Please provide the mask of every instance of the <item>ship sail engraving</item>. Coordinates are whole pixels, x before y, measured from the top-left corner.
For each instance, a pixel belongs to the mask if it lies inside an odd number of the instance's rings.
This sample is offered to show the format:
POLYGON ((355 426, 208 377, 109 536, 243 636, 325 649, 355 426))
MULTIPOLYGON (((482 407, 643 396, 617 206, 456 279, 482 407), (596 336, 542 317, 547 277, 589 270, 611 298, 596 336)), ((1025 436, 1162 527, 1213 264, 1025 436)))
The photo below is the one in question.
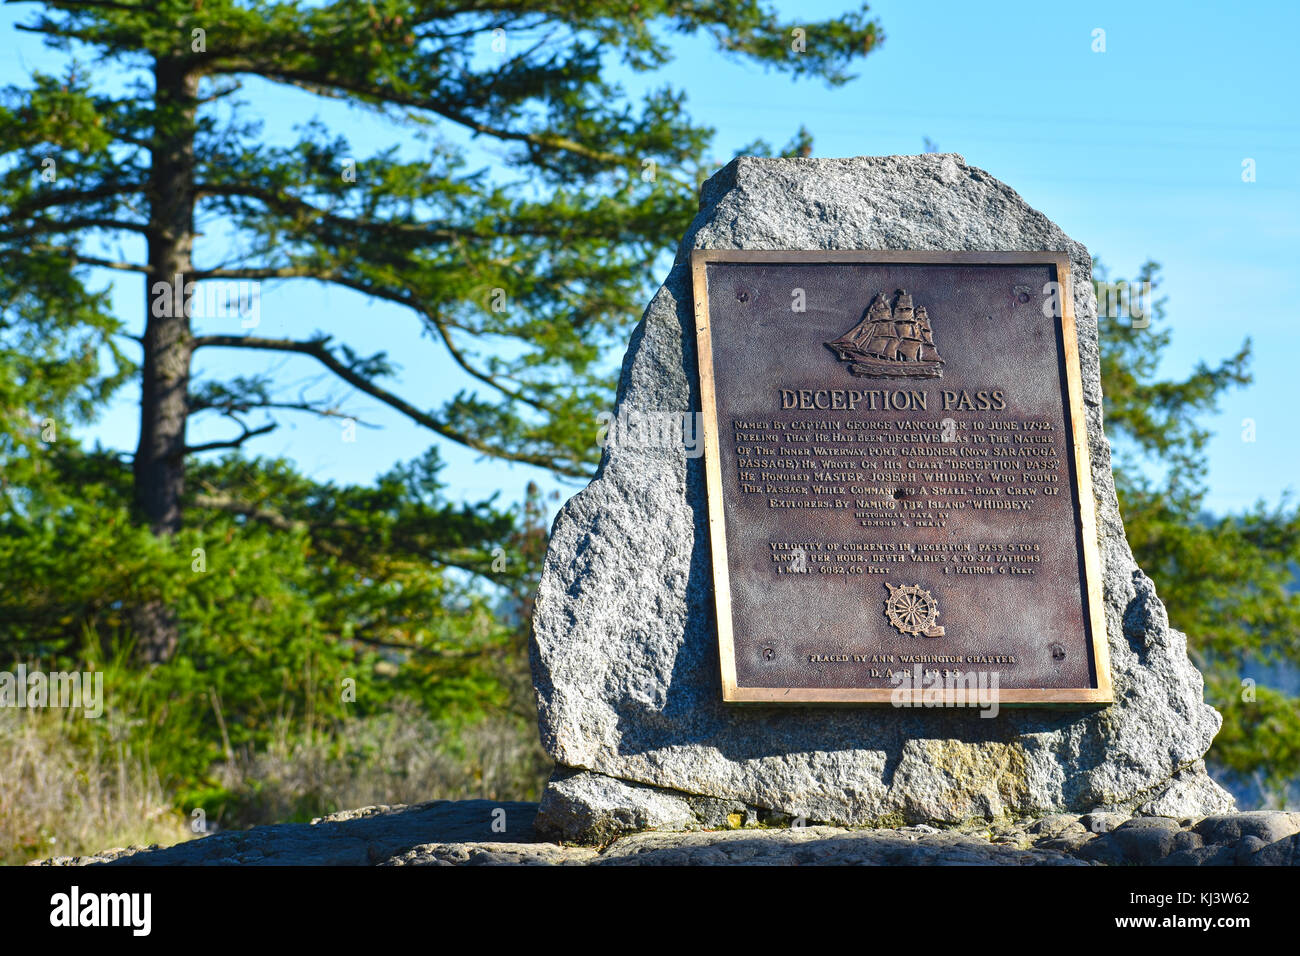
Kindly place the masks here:
POLYGON ((832 342, 825 343, 841 361, 849 362, 849 371, 854 375, 876 377, 941 377, 944 363, 936 348, 926 306, 914 307, 913 298, 907 291, 899 289, 892 304, 885 292, 878 292, 871 302, 863 319, 853 328, 832 342))

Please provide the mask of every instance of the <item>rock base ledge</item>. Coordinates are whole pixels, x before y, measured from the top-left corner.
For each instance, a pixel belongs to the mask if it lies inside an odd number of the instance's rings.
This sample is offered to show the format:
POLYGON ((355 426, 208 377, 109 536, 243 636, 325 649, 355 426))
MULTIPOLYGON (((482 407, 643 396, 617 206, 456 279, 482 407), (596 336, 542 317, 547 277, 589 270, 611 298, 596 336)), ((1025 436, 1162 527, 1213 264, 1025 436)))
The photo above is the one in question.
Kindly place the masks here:
MULTIPOLYGON (((732 812, 723 815, 722 829, 639 832, 597 846, 543 842, 532 821, 544 822, 536 804, 476 800, 438 802, 407 807, 374 807, 332 815, 308 824, 283 824, 208 836, 170 847, 129 847, 90 856, 47 860, 35 865, 397 865, 938 865, 1054 865, 1300 866, 1300 812, 1228 813, 1182 819, 1112 813, 1056 814, 1017 824, 941 829, 925 825, 875 829, 822 826, 777 826, 732 812)), ((722 813, 728 806, 701 806, 699 813, 722 813)))

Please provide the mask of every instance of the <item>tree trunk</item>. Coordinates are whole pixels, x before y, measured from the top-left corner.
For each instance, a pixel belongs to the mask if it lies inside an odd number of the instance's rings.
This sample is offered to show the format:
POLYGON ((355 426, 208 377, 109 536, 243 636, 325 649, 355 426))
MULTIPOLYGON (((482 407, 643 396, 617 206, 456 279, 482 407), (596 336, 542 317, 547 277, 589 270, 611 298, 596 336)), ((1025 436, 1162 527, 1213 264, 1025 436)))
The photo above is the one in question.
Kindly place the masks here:
MULTIPOLYGON (((192 345, 189 312, 192 260, 195 177, 194 148, 198 79, 181 60, 157 60, 155 66, 157 126, 152 154, 149 197, 150 211, 140 438, 133 465, 135 504, 155 535, 172 536, 181 529, 184 482, 184 455, 192 345)), ((148 662, 161 662, 173 655, 179 634, 175 609, 157 600, 138 607, 132 614, 139 654, 148 662)))

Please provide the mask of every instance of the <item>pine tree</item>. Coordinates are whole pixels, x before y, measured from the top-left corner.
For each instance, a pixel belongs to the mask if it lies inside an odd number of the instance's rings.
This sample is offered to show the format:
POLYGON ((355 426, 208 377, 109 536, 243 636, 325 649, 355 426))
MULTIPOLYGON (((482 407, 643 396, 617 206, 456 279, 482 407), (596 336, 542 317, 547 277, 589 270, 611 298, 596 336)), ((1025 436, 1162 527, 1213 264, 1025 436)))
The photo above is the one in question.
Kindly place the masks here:
POLYGON ((1300 513, 1287 498, 1272 508, 1261 503, 1240 515, 1215 515, 1205 511, 1207 464, 1204 451, 1212 434, 1200 418, 1215 410, 1224 391, 1249 384, 1250 341, 1214 365, 1202 361, 1181 381, 1158 377, 1159 362, 1172 339, 1156 262, 1146 262, 1133 280, 1107 281, 1105 270, 1095 264, 1100 312, 1101 365, 1106 429, 1115 449, 1114 466, 1122 516, 1137 562, 1154 580, 1174 626, 1188 634, 1190 655, 1207 678, 1207 699, 1222 712, 1225 722, 1209 754, 1210 763, 1240 792, 1281 805, 1300 780, 1300 701, 1285 689, 1258 679, 1278 666, 1300 666, 1300 513), (1132 316, 1122 302, 1144 303, 1132 316))
MULTIPOLYGON (((0 104, 0 267, 20 285, 32 283, 43 310, 69 313, 91 295, 89 267, 134 272, 144 277, 139 362, 132 368, 141 386, 139 443, 131 462, 135 519, 161 539, 180 533, 187 503, 275 524, 276 517, 253 501, 191 487, 195 452, 242 448, 292 413, 332 414, 327 404, 279 400, 265 376, 193 388, 195 362, 215 348, 309 356, 336 377, 449 441, 492 457, 585 477, 594 466, 594 414, 606 401, 607 383, 595 364, 611 337, 627 327, 657 254, 670 245, 690 211, 709 132, 684 116, 684 94, 665 87, 635 104, 607 75, 612 61, 645 72, 668 63, 668 35, 705 33, 725 55, 837 85, 881 37, 866 8, 823 23, 786 24, 760 3, 448 3, 443 0, 344 0, 316 5, 218 0, 51 0, 26 26, 72 58, 64 76, 34 75, 28 88, 7 90, 0 104), (288 338, 196 332, 191 320, 196 284, 315 279, 402 306, 476 385, 433 409, 417 408, 383 384, 396 368, 385 354, 364 355, 321 331, 288 338), (412 148, 369 155, 313 120, 290 147, 265 146, 242 86, 257 79, 366 108, 406 133, 412 148), (464 150, 449 144, 453 129, 504 149, 504 177, 469 168, 464 150), (240 428, 235 437, 195 447, 186 443, 187 422, 201 414, 223 414, 240 428), (230 226, 231 240, 203 244, 198 223, 215 218, 230 226), (144 251, 135 260, 103 251, 124 238, 144 251), (59 270, 60 283, 38 283, 59 270)), ((168 659, 179 635, 175 604, 150 598, 131 609, 131 620, 147 660, 168 659)))

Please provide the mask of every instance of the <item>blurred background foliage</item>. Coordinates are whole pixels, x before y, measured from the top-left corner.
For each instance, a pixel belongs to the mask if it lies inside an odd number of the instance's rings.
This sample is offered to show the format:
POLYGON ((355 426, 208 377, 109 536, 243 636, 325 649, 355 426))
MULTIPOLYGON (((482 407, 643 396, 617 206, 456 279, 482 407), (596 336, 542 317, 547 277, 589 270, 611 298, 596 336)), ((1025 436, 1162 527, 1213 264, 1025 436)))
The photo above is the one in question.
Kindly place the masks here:
POLYGON ((611 403, 614 361, 658 268, 692 213, 712 131, 691 121, 671 87, 634 99, 607 75, 612 64, 644 74, 667 66, 673 33, 710 36, 721 55, 838 86, 880 37, 865 9, 801 26, 820 38, 804 56, 790 53, 791 25, 760 3, 489 3, 468 6, 431 0, 320 3, 138 0, 110 4, 62 0, 39 4, 23 27, 66 56, 67 69, 0 92, 0 661, 49 670, 102 670, 109 713, 98 721, 42 711, 0 710, 0 761, 13 754, 0 787, 0 859, 78 852, 113 842, 186 837, 197 809, 208 829, 305 818, 361 804, 458 797, 535 798, 550 766, 538 743, 526 648, 531 603, 554 502, 528 481, 516 503, 447 501, 440 449, 449 444, 579 481, 599 459, 596 415, 611 403), (469 383, 437 408, 420 408, 392 390, 398 366, 387 353, 363 353, 365 329, 345 329, 344 341, 292 321, 293 338, 213 333, 194 303, 211 282, 322 282, 407 310, 427 368, 434 349, 469 383), (317 480, 290 461, 255 456, 246 445, 300 414, 345 419, 339 400, 286 393, 256 362, 305 356, 338 381, 427 428, 431 445, 362 487, 317 480), (387 121, 401 145, 369 154, 314 117, 295 127, 296 143, 270 144, 245 85, 261 82, 345 102, 387 121), (86 442, 108 402, 139 387, 140 444, 132 456, 86 442), (105 275, 144 277, 138 312, 114 311, 105 275), (230 440, 187 443, 187 424, 223 419, 239 429, 230 440), (214 380, 205 355, 241 349, 250 371, 214 380), (472 166, 469 141, 491 141, 489 169, 472 166))

